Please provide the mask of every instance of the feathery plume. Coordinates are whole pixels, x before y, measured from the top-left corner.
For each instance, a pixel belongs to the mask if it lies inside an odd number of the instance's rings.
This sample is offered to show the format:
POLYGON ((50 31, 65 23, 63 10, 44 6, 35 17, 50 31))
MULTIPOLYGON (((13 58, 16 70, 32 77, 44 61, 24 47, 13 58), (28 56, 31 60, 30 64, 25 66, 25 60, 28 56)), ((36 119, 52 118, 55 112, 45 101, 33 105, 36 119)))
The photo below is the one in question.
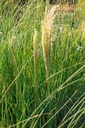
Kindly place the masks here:
POLYGON ((46 6, 46 8, 43 20, 42 21, 41 29, 42 31, 42 43, 43 53, 45 65, 46 73, 46 78, 50 77, 49 76, 50 64, 50 60, 51 46, 51 35, 53 30, 54 24, 54 20, 56 15, 55 10, 56 12, 56 6, 54 6, 50 9, 49 10, 46 6))
POLYGON ((37 62, 38 50, 37 52, 38 44, 38 31, 37 33, 36 29, 34 29, 34 33, 33 42, 34 56, 34 75, 36 79, 36 75, 38 74, 36 74, 37 66, 37 62))

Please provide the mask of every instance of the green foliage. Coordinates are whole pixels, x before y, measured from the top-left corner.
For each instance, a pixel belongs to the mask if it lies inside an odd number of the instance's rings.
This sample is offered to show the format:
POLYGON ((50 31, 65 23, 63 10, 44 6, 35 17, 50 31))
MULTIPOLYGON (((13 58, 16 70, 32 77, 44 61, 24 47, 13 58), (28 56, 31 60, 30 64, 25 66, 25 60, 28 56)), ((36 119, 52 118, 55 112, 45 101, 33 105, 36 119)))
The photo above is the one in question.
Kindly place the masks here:
POLYGON ((55 21, 54 26, 54 31, 52 31, 51 42, 51 50, 50 65, 49 70, 50 68, 50 75, 46 80, 46 74, 45 67, 42 50, 41 41, 41 23, 44 15, 45 9, 45 3, 41 0, 38 1, 36 0, 33 1, 29 0, 27 4, 23 6, 18 6, 16 5, 11 8, 5 8, 6 6, 10 7, 8 3, 4 8, 4 11, 2 11, 2 4, 0 3, 0 46, 0 111, 0 127, 3 128, 46 128, 44 127, 50 128, 54 128, 59 127, 68 128, 72 127, 79 128, 77 127, 83 128, 85 125, 84 118, 85 120, 85 59, 85 41, 82 34, 82 29, 80 29, 79 18, 80 14, 75 11, 70 14, 63 13, 63 14, 58 12, 55 21), (38 50, 37 48, 38 53, 37 58, 36 73, 37 75, 35 80, 34 57, 33 41, 34 33, 34 29, 36 29, 38 36, 38 50))
POLYGON ((78 3, 79 11, 82 19, 83 18, 85 21, 85 1, 83 0, 79 0, 78 3))

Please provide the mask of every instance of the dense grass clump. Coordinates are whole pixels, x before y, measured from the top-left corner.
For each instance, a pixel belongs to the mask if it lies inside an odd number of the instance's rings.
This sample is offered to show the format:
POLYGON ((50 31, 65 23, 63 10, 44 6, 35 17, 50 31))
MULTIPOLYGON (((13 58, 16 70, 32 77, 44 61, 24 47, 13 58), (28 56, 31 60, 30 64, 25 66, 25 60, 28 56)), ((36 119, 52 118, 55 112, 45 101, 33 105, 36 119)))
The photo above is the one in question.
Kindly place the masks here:
MULTIPOLYGON (((0 61, 0 127, 3 128, 85 128, 85 67, 85 22, 83 18, 80 14, 78 8, 74 9, 73 5, 71 12, 63 10, 58 9, 60 5, 49 5, 49 3, 44 3, 43 0, 30 0, 22 6, 19 4, 10 3, 9 1, 5 2, 3 0, 0 4, 0 39, 1 43, 0 48, 0 56, 1 54, 0 61)), ((60 8, 65 8, 62 4, 60 8)))

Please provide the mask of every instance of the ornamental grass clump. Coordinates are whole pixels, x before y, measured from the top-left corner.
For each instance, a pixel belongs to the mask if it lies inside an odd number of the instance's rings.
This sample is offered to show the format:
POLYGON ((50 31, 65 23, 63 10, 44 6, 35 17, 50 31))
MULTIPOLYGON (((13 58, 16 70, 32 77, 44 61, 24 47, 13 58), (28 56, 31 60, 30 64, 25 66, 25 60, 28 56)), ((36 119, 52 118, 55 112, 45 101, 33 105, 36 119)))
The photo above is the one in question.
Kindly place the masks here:
POLYGON ((52 33, 54 29, 54 22, 56 15, 56 6, 54 6, 50 9, 49 7, 49 9, 46 7, 43 20, 42 21, 41 27, 42 35, 42 43, 43 53, 45 65, 46 73, 46 78, 50 77, 49 76, 49 74, 50 70, 49 72, 50 68, 50 61, 51 47, 51 39, 52 33))

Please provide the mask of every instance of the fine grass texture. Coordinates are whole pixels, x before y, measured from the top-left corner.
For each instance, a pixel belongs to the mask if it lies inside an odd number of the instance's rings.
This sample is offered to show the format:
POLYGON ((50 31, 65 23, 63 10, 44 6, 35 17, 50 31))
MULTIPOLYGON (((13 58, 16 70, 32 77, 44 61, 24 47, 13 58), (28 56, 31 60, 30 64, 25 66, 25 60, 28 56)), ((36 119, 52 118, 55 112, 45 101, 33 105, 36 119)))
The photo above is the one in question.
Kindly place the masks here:
MULTIPOLYGON (((83 14, 81 7, 83 8, 83 4, 77 4, 75 9, 73 4, 71 11, 64 11, 64 5, 50 5, 47 0, 46 4, 43 0, 37 0, 29 1, 23 5, 17 2, 12 1, 8 0, 6 2, 3 0, 0 3, 0 128, 85 128, 85 22, 83 14)), ((81 0, 78 2, 82 2, 81 0)))
POLYGON ((51 47, 51 39, 53 28, 54 22, 56 15, 55 10, 56 12, 56 7, 58 6, 53 6, 53 7, 48 9, 47 6, 44 14, 44 18, 43 18, 41 27, 42 33, 42 43, 43 53, 45 65, 46 72, 46 76, 48 79, 49 75, 50 70, 49 72, 50 68, 50 61, 51 47))

